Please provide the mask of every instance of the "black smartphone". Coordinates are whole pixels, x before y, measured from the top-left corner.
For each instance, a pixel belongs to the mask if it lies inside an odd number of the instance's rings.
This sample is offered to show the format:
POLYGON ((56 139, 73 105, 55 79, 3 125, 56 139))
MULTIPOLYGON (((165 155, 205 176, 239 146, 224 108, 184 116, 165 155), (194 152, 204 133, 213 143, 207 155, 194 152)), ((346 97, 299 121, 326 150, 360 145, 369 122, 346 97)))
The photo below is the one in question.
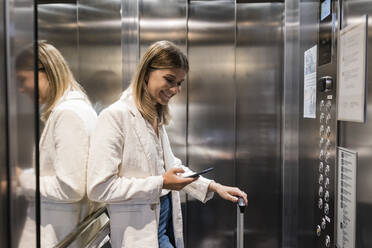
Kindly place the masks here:
POLYGON ((194 178, 198 176, 209 172, 215 169, 213 167, 209 167, 211 168, 208 168, 202 171, 186 176, 184 177, 187 178, 194 178))

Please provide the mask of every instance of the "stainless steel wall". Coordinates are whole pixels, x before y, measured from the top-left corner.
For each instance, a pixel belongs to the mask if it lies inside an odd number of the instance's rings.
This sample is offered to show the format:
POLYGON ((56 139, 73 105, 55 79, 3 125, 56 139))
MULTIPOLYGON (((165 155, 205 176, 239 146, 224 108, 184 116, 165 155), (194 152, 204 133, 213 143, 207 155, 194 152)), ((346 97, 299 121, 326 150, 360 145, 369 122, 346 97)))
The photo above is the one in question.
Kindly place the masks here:
POLYGON ((38 4, 37 8, 38 12, 38 40, 45 40, 55 46, 62 54, 68 63, 76 79, 79 81, 78 46, 78 40, 77 3, 50 3, 46 4, 38 4))
POLYGON ((246 224, 245 247, 265 247, 270 248, 281 247, 281 165, 280 161, 281 123, 281 94, 283 82, 283 41, 284 3, 237 3, 236 73, 237 95, 237 107, 236 116, 237 120, 236 135, 237 148, 236 163, 236 185, 248 192, 250 204, 246 213, 246 224))
MULTIPOLYGON (((32 89, 29 95, 20 92, 19 87, 21 70, 18 66, 17 60, 22 52, 26 49, 31 49, 34 41, 34 8, 33 1, 16 0, 11 2, 7 1, 5 5, 6 21, 6 44, 7 82, 9 130, 9 164, 11 180, 9 183, 10 189, 10 223, 11 247, 36 247, 36 243, 37 235, 35 222, 35 199, 32 194, 26 198, 26 192, 22 191, 19 185, 19 172, 31 168, 35 166, 33 154, 35 149, 35 105, 33 101, 32 89)), ((34 84, 33 72, 31 71, 28 78, 31 86, 34 84)))
MULTIPOLYGON (((283 3, 251 3, 237 4, 233 1, 155 1, 143 0, 138 2, 139 39, 138 44, 141 56, 150 44, 158 40, 166 39, 174 42, 189 56, 190 70, 187 84, 182 89, 182 93, 172 104, 173 124, 168 129, 173 149, 176 155, 195 171, 211 166, 217 167, 215 172, 207 176, 221 183, 240 187, 248 192, 252 201, 246 220, 246 246, 265 247, 278 247, 280 242, 281 205, 280 150, 280 110, 282 81, 283 37, 283 3), (266 206, 276 206, 276 211, 262 211, 266 206), (271 183, 265 187, 259 187, 263 179, 271 183), (262 193, 268 197, 260 201, 262 193)), ((216 197, 205 206, 189 196, 184 214, 186 247, 229 247, 234 244, 236 223, 230 216, 235 214, 235 205, 216 197)), ((127 30, 122 29, 130 35, 135 33, 136 19, 131 17, 128 21, 127 30)), ((127 7, 131 14, 135 13, 135 5, 127 7)), ((131 46, 136 48, 136 39, 129 39, 131 46)), ((131 66, 129 62, 123 65, 129 71, 131 66)), ((128 5, 128 1, 123 1, 123 7, 128 5)), ((128 55, 132 57, 133 51, 128 55)))
POLYGON ((122 74, 124 89, 126 89, 129 85, 133 75, 134 75, 139 59, 139 5, 138 0, 122 0, 121 11, 121 16, 122 34, 121 38, 122 46, 122 74))
POLYGON ((297 68, 299 75, 299 91, 300 99, 298 112, 299 116, 299 173, 298 178, 299 182, 298 189, 298 243, 298 247, 310 248, 316 246, 315 223, 315 217, 314 206, 318 199, 314 193, 314 183, 318 180, 316 176, 318 175, 317 170, 319 161, 318 156, 318 152, 317 145, 319 141, 318 128, 318 119, 308 119, 303 118, 304 81, 304 52, 314 46, 318 44, 318 26, 319 22, 318 17, 319 5, 319 1, 313 0, 311 1, 301 1, 299 8, 299 12, 300 16, 299 20, 300 30, 300 44, 299 59, 297 68))
MULTIPOLYGON (((158 1, 148 0, 141 0, 139 3, 139 39, 140 56, 142 56, 148 47, 153 43, 160 40, 168 40, 174 43, 187 55, 187 11, 187 0, 162 0, 158 1)), ((181 93, 171 100, 171 109, 172 121, 167 129, 170 139, 173 151, 177 157, 186 163, 186 142, 187 108, 187 82, 184 82, 181 87, 181 93)))
POLYGON ((79 47, 78 61, 79 69, 79 81, 86 90, 91 101, 96 111, 99 112, 119 98, 123 88, 122 75, 122 55, 121 38, 122 32, 121 27, 121 0, 109 0, 105 1, 97 0, 78 0, 78 15, 79 37, 78 41, 79 47))
POLYGON ((298 66, 300 59, 300 38, 299 34, 300 26, 299 27, 300 13, 299 8, 300 4, 300 0, 286 0, 284 13, 285 17, 284 30, 284 78, 282 94, 283 94, 282 107, 282 140, 281 138, 282 160, 282 247, 286 247, 291 248, 298 247, 298 182, 298 175, 299 171, 298 167, 299 155, 298 157, 299 149, 299 104, 300 100, 299 95, 299 70, 298 66))
MULTIPOLYGON (((189 73, 188 119, 188 166, 197 171, 213 166, 216 170, 207 176, 223 184, 235 185, 235 101, 236 97, 235 80, 235 1, 190 1, 188 13, 188 56, 191 69, 189 73)), ((233 246, 234 240, 235 218, 235 205, 216 197, 205 205, 189 197, 187 208, 187 247, 226 247, 233 246)))
POLYGON ((6 96, 6 73, 5 75, 6 68, 5 57, 6 59, 5 41, 6 37, 5 30, 5 26, 4 19, 5 21, 4 1, 0 1, 0 66, 0 244, 4 245, 5 248, 9 246, 9 228, 8 221, 9 211, 8 207, 9 202, 8 191, 8 162, 7 131, 6 96))
MULTIPOLYGON (((340 122, 339 131, 339 145, 358 152, 358 159, 356 193, 357 200, 356 205, 356 248, 368 247, 372 247, 372 186, 371 182, 372 174, 372 167, 371 163, 372 159, 372 100, 372 68, 371 70, 372 52, 372 23, 371 18, 369 18, 368 29, 368 46, 367 61, 368 65, 367 70, 367 94, 366 103, 367 104, 366 123, 340 122)), ((365 0, 343 0, 343 26, 355 23, 361 20, 362 15, 372 15, 372 8, 371 1, 365 0)))

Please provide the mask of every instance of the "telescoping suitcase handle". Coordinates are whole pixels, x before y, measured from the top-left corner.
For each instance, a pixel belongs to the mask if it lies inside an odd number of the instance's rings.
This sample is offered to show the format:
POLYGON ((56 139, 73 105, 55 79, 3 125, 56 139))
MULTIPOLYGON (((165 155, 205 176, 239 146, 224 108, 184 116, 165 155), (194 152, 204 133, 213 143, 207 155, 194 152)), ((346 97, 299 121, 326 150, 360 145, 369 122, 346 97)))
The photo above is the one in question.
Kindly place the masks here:
POLYGON ((241 197, 239 197, 237 204, 237 248, 243 248, 244 246, 244 213, 246 205, 243 198, 241 197))

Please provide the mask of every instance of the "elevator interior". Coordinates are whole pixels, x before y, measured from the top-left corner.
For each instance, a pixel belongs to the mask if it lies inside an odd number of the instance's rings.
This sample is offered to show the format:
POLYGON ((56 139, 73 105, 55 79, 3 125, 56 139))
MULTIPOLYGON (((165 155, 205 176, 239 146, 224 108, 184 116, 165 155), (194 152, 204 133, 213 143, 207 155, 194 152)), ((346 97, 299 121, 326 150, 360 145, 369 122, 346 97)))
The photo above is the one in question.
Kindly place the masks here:
MULTIPOLYGON (((17 191, 17 167, 25 169, 37 166, 37 148, 40 131, 37 103, 32 102, 17 91, 17 66, 15 61, 19 53, 37 39, 50 41, 64 54, 77 80, 86 90, 98 113, 117 99, 129 83, 140 57, 150 44, 158 40, 171 40, 189 57, 190 71, 181 93, 172 103, 172 124, 167 128, 174 154, 193 170, 201 170, 214 165, 215 169, 208 177, 224 184, 237 186, 248 193, 249 203, 245 216, 245 247, 269 248, 282 247, 295 247, 304 248, 336 246, 337 190, 337 146, 344 147, 357 152, 355 247, 359 248, 372 247, 372 168, 369 162, 372 158, 371 127, 371 75, 368 64, 371 51, 367 50, 367 67, 366 118, 364 123, 337 121, 337 79, 338 44, 340 29, 361 21, 364 15, 372 14, 372 4, 367 0, 274 0, 270 1, 232 0, 72 0, 47 1, 1 0, 0 9, 1 48, 0 75, 0 104, 1 160, 0 243, 7 247, 23 247, 20 242, 27 216, 38 219, 37 204, 17 191), (317 83, 332 77, 332 88, 322 91, 316 87, 316 118, 304 118, 304 52, 318 45, 317 83), (326 1, 330 3, 330 16, 321 19, 321 7, 326 1), (324 35, 328 41, 322 47, 324 35), (33 203, 36 207, 30 212, 29 208, 33 203), (322 232, 317 235, 318 225, 322 232), (327 224, 322 228, 323 218, 327 224)), ((236 226, 235 206, 216 197, 205 205, 186 195, 182 195, 185 239, 185 247, 234 247, 236 226)), ((37 247, 38 227, 34 226, 29 238, 28 247, 37 247)), ((367 46, 372 42, 368 36, 367 46)))

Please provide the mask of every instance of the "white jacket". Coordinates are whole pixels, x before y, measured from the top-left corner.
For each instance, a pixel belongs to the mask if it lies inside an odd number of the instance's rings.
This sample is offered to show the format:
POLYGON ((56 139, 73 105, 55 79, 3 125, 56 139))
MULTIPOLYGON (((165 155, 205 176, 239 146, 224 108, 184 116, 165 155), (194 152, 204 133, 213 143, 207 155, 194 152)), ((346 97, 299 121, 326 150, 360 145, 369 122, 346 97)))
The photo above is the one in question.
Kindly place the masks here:
MULTIPOLYGON (((41 210, 41 237, 42 247, 52 247, 74 229, 81 219, 82 207, 85 207, 86 201, 86 172, 88 157, 90 138, 90 134, 94 130, 97 116, 94 110, 85 100, 83 94, 77 91, 67 91, 55 106, 46 123, 39 142, 40 154, 40 184, 41 210)), ((20 177, 20 183, 23 191, 31 198, 35 195, 35 176, 33 171, 24 172, 20 177)))
MULTIPOLYGON (((110 216, 111 234, 112 248, 153 248, 158 247, 158 228, 160 205, 160 196, 163 184, 163 178, 157 171, 157 164, 159 160, 154 141, 150 136, 144 119, 136 107, 130 90, 126 90, 120 99, 102 112, 98 118, 96 129, 92 136, 91 146, 88 165, 87 192, 90 200, 107 203, 110 216)), ((177 248, 183 248, 182 216, 179 192, 172 190, 173 222, 175 239, 177 248)), ((182 189, 204 203, 213 197, 213 193, 207 191, 211 180, 202 177, 182 189)), ((164 128, 162 141, 163 145, 165 170, 175 167, 181 167, 190 174, 190 169, 181 165, 181 161, 173 155, 167 135, 164 128)))

